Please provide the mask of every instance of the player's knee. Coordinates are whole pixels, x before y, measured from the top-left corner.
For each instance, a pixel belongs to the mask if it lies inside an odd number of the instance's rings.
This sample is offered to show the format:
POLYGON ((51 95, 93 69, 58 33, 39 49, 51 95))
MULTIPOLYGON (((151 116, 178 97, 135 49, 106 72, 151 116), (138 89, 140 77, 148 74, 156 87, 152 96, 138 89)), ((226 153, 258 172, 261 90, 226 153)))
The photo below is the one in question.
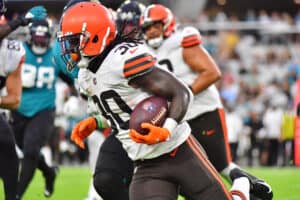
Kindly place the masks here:
POLYGON ((23 150, 24 156, 24 158, 26 158, 34 160, 38 160, 39 156, 39 152, 40 152, 38 149, 34 148, 27 148, 29 149, 25 149, 23 150))

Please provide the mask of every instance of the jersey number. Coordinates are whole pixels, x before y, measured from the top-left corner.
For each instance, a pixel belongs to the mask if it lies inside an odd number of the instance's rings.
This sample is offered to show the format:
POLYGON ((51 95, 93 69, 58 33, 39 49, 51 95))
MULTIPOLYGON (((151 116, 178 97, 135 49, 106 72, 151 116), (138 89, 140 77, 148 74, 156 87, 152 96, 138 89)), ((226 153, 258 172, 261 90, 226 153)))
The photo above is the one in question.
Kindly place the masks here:
POLYGON ((161 60, 157 63, 160 65, 166 65, 168 70, 171 72, 174 72, 174 69, 172 64, 170 60, 168 59, 165 59, 161 60))
POLYGON ((102 113, 104 117, 110 120, 112 128, 115 129, 119 128, 124 129, 124 130, 129 129, 129 120, 132 110, 121 97, 116 91, 112 90, 107 90, 109 91, 102 92, 100 95, 100 100, 97 95, 92 96, 93 101, 97 104, 102 113), (117 113, 118 109, 121 113, 117 113))
POLYGON ((36 68, 35 66, 28 64, 23 64, 22 69, 22 86, 28 88, 36 86, 37 88, 41 88, 44 86, 45 86, 49 89, 51 89, 53 87, 53 83, 55 78, 55 75, 54 68, 50 67, 42 67, 36 68))
POLYGON ((20 45, 21 45, 18 41, 12 40, 8 40, 7 45, 7 49, 11 50, 20 51, 20 45))

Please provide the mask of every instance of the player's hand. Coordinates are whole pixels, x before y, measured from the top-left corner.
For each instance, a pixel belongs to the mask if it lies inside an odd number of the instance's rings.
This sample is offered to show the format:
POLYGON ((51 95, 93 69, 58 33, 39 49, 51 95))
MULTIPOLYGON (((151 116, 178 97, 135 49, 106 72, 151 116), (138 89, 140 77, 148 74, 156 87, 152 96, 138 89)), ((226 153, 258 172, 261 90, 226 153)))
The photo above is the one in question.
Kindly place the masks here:
POLYGON ((44 19, 47 17, 47 12, 44 6, 35 6, 33 7, 29 10, 27 12, 22 18, 22 24, 20 24, 24 26, 27 25, 31 22, 32 22, 44 19))
POLYGON ((76 144, 82 148, 85 148, 84 141, 84 139, 90 135, 95 129, 96 131, 97 126, 96 119, 93 117, 89 117, 81 121, 76 124, 72 131, 71 138, 71 140, 75 142, 76 144))
POLYGON ((170 136, 170 133, 168 129, 160 127, 158 127, 149 123, 142 123, 141 126, 142 128, 150 130, 148 131, 150 132, 146 135, 143 135, 139 133, 133 129, 130 129, 129 136, 130 134, 131 139, 138 143, 150 144, 148 145, 159 143, 168 140, 170 136))

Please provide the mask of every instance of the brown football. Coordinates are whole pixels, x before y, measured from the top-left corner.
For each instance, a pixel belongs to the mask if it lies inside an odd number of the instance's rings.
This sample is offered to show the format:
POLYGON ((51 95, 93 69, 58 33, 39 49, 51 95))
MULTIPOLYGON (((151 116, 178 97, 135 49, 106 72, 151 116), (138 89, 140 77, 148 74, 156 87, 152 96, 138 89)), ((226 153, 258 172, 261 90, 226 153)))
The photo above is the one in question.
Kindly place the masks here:
POLYGON ((129 124, 130 129, 134 129, 141 134, 145 134, 144 135, 148 133, 148 129, 143 129, 140 125, 144 122, 150 123, 157 126, 162 126, 168 114, 168 103, 166 99, 162 97, 156 96, 152 96, 143 100, 139 103, 136 106, 132 112, 131 115, 130 119, 129 124))

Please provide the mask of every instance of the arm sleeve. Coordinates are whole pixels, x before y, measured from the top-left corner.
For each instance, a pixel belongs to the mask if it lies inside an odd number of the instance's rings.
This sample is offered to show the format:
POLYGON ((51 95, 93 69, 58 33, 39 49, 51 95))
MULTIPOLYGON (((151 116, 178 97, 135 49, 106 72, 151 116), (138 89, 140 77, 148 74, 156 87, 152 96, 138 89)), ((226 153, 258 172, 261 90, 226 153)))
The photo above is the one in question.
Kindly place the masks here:
POLYGON ((156 61, 155 57, 148 53, 142 53, 126 60, 123 67, 123 73, 124 77, 130 80, 134 78, 145 74, 151 71, 155 65, 156 61))
POLYGON ((186 48, 198 45, 202 43, 202 39, 200 34, 198 30, 192 27, 186 27, 183 31, 183 37, 181 42, 181 46, 184 48, 186 48))

